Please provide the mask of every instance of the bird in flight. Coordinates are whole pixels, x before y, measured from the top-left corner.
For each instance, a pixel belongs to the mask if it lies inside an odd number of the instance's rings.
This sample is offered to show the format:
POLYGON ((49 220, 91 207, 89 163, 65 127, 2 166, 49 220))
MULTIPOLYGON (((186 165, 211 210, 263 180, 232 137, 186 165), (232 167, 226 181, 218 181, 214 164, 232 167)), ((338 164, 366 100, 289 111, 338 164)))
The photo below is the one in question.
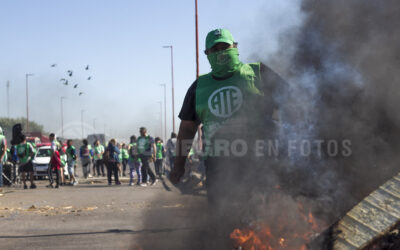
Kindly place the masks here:
POLYGON ((67 79, 64 78, 60 79, 60 81, 67 81, 65 80, 67 79))
POLYGON ((76 84, 75 83, 74 88, 77 88, 78 84, 76 84))
POLYGON ((87 80, 91 80, 92 77, 90 75, 87 79, 87 80))
POLYGON ((64 85, 68 85, 68 81, 67 79, 64 83, 64 85))
POLYGON ((84 68, 87 70, 89 70, 89 65, 88 65, 84 68))
POLYGON ((71 70, 68 70, 67 72, 70 77, 72 77, 73 73, 71 70))
POLYGON ((56 67, 57 64, 52 64, 51 67, 56 67))
POLYGON ((81 96, 83 93, 84 92, 79 92, 79 96, 81 96))

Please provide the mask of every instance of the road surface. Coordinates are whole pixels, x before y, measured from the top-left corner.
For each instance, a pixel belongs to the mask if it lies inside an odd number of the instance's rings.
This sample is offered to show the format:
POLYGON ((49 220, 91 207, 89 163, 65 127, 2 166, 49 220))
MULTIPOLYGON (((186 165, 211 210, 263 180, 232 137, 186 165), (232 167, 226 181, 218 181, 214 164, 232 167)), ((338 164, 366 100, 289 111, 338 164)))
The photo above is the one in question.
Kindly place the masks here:
POLYGON ((46 189, 47 181, 38 181, 38 188, 33 190, 29 189, 25 190, 20 186, 4 188, 3 194, 0 198, 0 249, 166 249, 202 249, 201 242, 197 236, 202 235, 206 204, 205 191, 197 185, 198 192, 183 192, 166 180, 162 180, 154 186, 145 187, 135 186, 129 186, 125 178, 121 186, 108 186, 104 178, 94 178, 75 186, 63 186, 58 189, 46 189))

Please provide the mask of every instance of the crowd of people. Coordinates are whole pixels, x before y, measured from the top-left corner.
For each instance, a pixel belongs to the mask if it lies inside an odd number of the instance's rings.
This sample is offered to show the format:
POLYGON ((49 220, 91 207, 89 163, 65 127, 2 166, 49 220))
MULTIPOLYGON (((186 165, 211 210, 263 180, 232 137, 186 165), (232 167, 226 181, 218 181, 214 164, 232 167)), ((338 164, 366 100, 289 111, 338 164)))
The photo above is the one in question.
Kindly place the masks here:
MULTIPOLYGON (((82 145, 78 149, 74 146, 75 142, 71 139, 68 139, 65 144, 62 140, 57 139, 54 133, 49 134, 50 146, 50 161, 48 165, 48 188, 58 188, 64 185, 78 185, 77 166, 82 168, 82 178, 86 179, 94 177, 107 177, 108 185, 121 185, 120 178, 129 175, 129 186, 138 185, 144 187, 148 185, 154 185, 173 168, 176 146, 176 134, 172 133, 165 146, 163 140, 158 137, 154 138, 148 134, 146 128, 140 127, 140 136, 131 135, 129 144, 117 142, 115 138, 103 143, 96 139, 92 145, 86 139, 82 140, 82 145), (155 174, 149 165, 154 164, 155 174)), ((16 174, 23 184, 25 190, 28 188, 27 181, 29 175, 30 187, 32 189, 37 188, 34 179, 34 174, 35 170, 33 161, 37 151, 36 144, 26 141, 26 136, 22 134, 21 142, 14 146, 8 148, 6 139, 0 127, 0 163, 0 173, 4 172, 1 167, 9 162, 14 164, 16 174)))

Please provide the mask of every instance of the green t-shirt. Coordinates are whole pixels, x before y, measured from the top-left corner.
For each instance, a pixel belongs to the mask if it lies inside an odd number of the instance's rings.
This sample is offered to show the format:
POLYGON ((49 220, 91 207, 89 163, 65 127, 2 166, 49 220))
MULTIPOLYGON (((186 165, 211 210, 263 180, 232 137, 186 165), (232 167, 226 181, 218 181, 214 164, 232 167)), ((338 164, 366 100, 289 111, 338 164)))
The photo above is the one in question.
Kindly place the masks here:
POLYGON ((18 157, 19 157, 20 164, 24 164, 30 161, 33 157, 35 153, 35 150, 31 143, 27 142, 28 143, 18 144, 16 148, 18 157))
POLYGON ((129 154, 128 149, 124 148, 121 149, 122 155, 122 159, 127 159, 125 160, 129 159, 129 154))
POLYGON ((104 151, 104 147, 100 144, 98 146, 94 146, 94 160, 98 160, 102 159, 104 151))
POLYGON ((161 143, 156 143, 156 159, 163 159, 163 144, 161 143))
POLYGON ((71 145, 71 146, 67 148, 66 153, 67 157, 67 161, 71 161, 76 159, 76 151, 75 147, 71 145))
POLYGON ((122 156, 122 149, 121 149, 119 154, 118 157, 120 162, 122 162, 123 157, 122 156))
POLYGON ((146 153, 150 155, 151 151, 151 146, 153 142, 153 139, 148 135, 146 136, 139 136, 137 140, 137 146, 138 154, 142 154, 146 153))
POLYGON ((249 101, 264 95, 256 86, 260 86, 261 78, 260 63, 254 63, 250 64, 242 64, 238 70, 230 77, 224 80, 217 80, 213 78, 211 73, 198 77, 195 97, 196 103, 196 112, 200 120, 203 124, 203 134, 205 146, 205 154, 207 155, 209 152, 210 141, 219 128, 223 126, 225 122, 229 120, 233 121, 237 114, 241 113, 252 112, 252 111, 248 105, 249 101))

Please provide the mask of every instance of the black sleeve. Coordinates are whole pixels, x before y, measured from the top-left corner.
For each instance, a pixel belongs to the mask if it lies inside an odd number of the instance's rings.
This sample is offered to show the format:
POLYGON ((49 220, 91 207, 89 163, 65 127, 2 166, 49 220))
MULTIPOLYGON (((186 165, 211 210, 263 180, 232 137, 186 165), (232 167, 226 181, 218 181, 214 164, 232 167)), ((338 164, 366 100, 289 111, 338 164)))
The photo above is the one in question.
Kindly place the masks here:
POLYGON ((187 92, 185 97, 184 102, 178 117, 182 120, 190 121, 194 121, 198 124, 200 124, 201 123, 197 115, 196 110, 196 97, 197 79, 190 87, 187 92))

